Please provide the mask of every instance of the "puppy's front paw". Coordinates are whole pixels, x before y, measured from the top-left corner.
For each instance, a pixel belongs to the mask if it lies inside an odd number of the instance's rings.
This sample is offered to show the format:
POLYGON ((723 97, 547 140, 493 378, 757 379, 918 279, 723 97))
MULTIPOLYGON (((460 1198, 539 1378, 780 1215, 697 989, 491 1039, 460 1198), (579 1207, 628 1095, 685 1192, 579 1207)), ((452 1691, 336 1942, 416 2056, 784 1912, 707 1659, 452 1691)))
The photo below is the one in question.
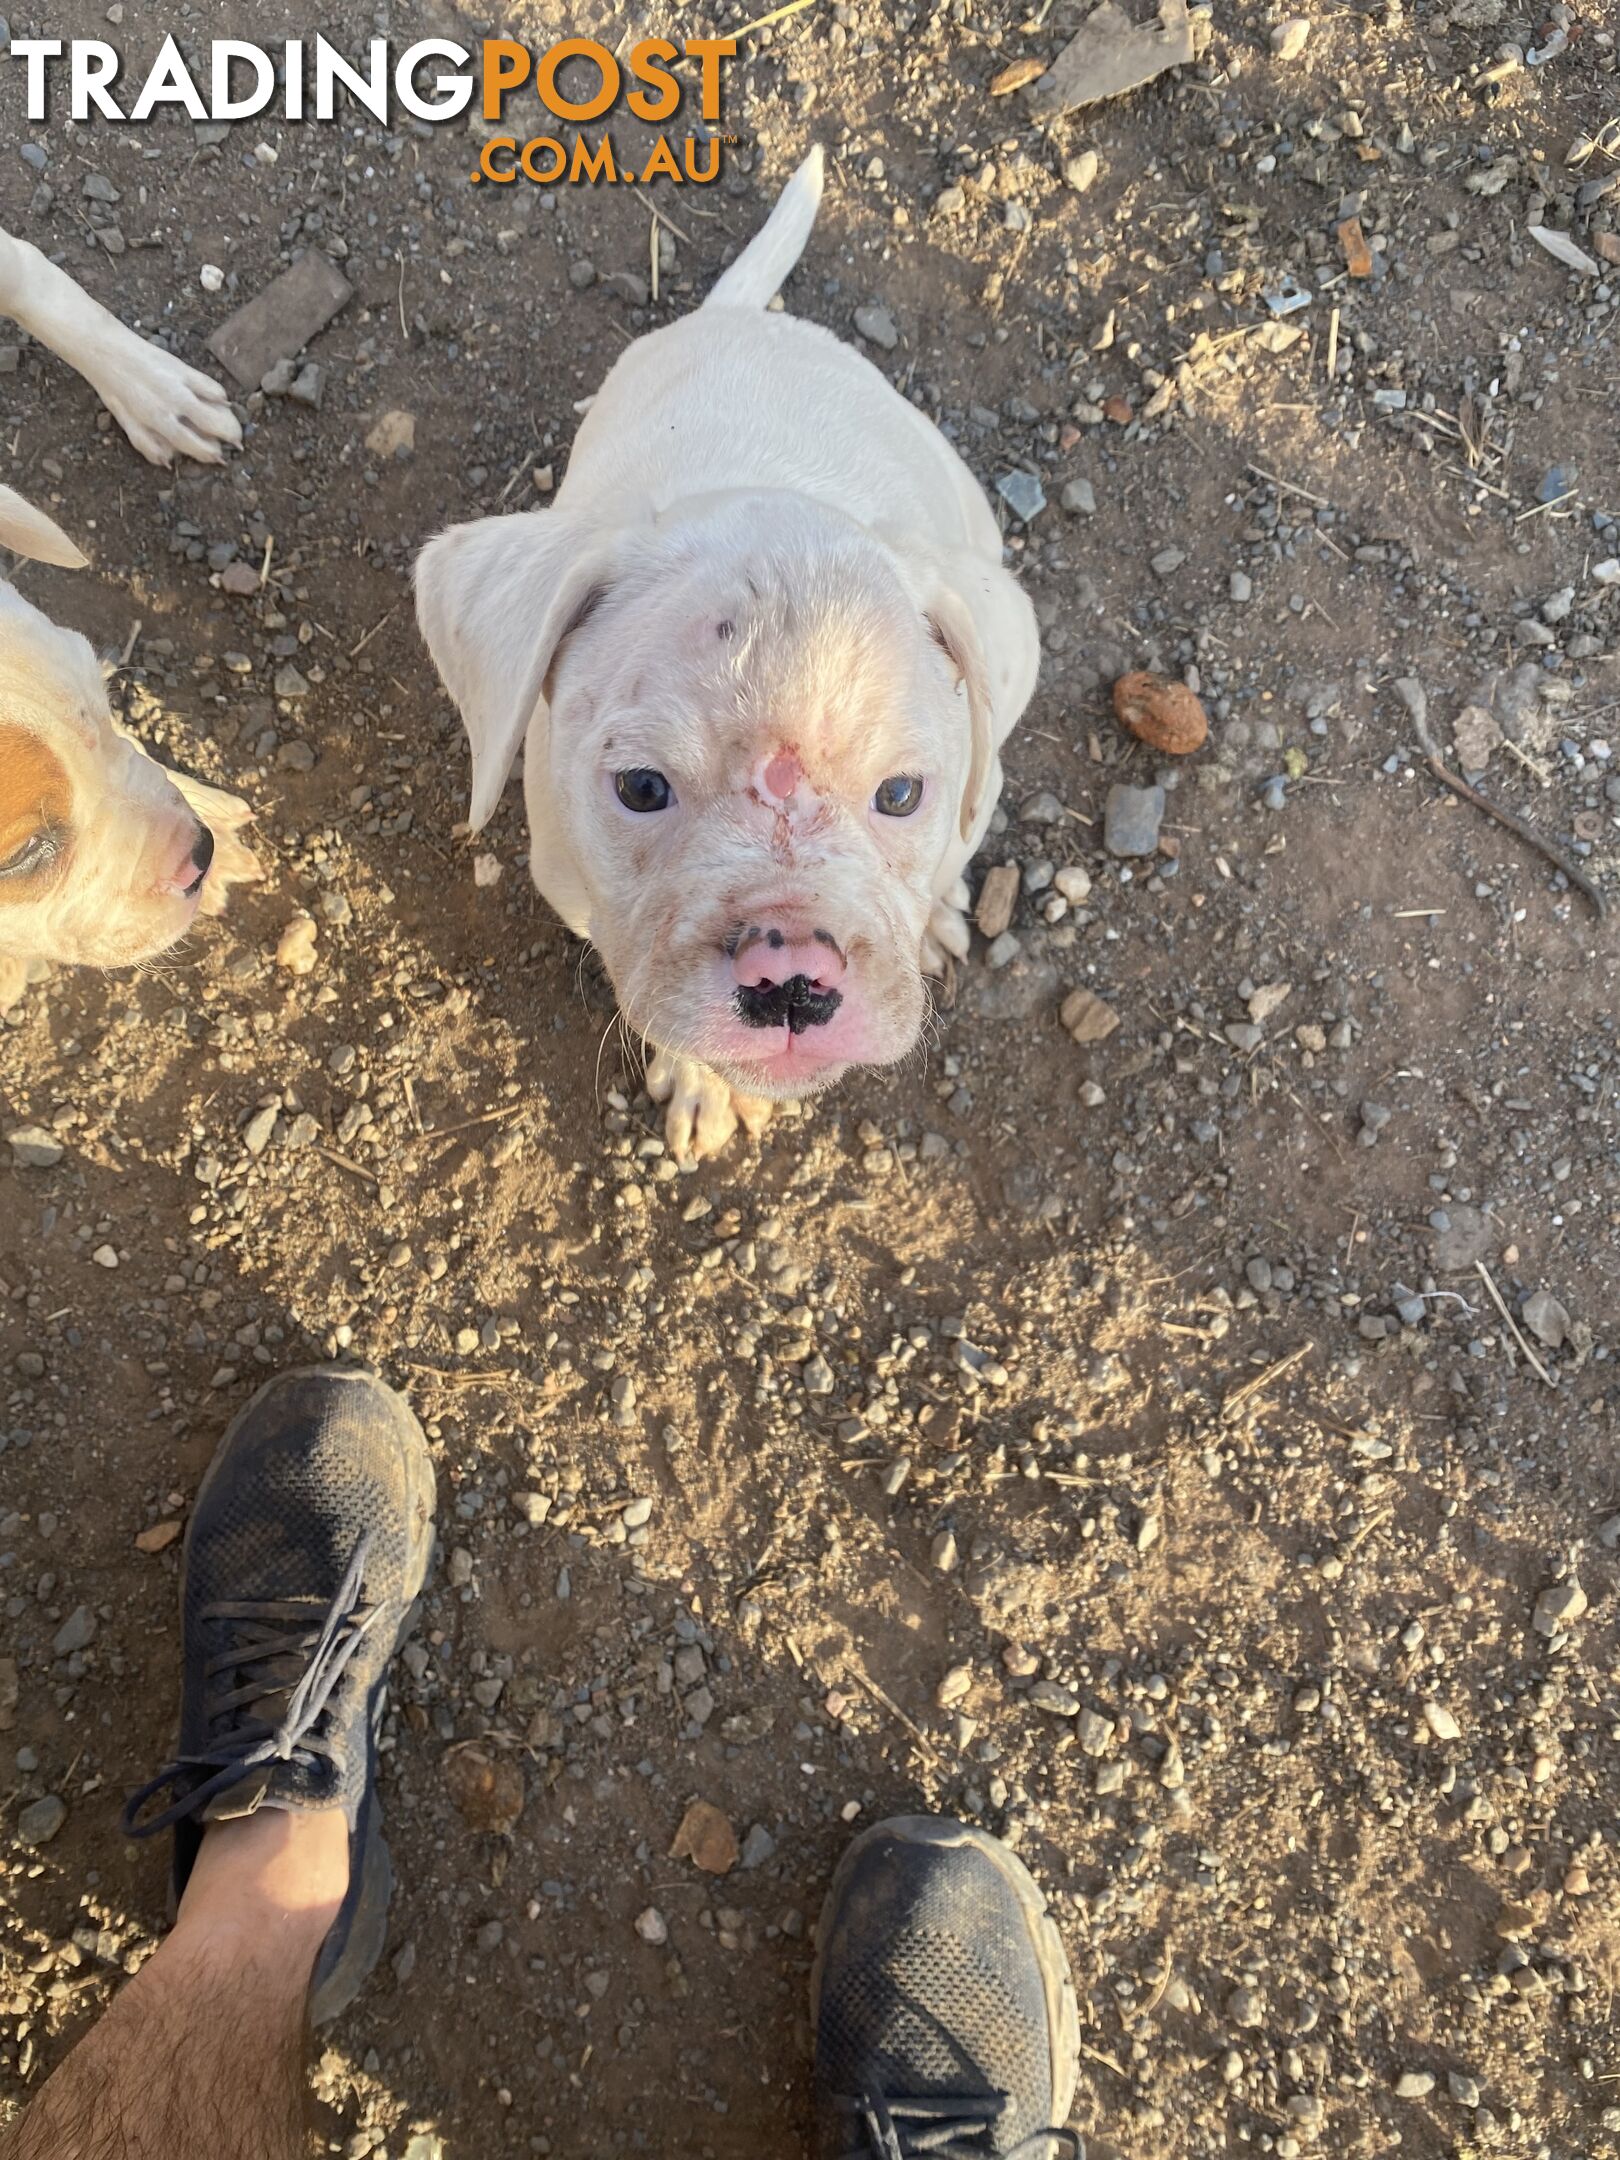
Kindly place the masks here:
POLYGON ((204 463, 223 463, 226 451, 241 446, 241 429, 222 385, 119 324, 121 333, 108 364, 91 377, 95 388, 137 451, 150 462, 168 468, 178 454, 204 463))
POLYGON ((241 799, 185 774, 173 773, 174 784, 196 816, 207 826, 215 841, 214 853, 199 901, 199 913, 219 916, 225 907, 232 884, 257 881, 262 875, 262 866, 240 835, 253 816, 250 807, 241 799))
POLYGON ((708 1068, 695 1061, 658 1049, 647 1067, 646 1084, 653 1101, 665 1104, 665 1138, 678 1165, 686 1170, 722 1152, 741 1124, 752 1138, 762 1132, 774 1108, 769 1101, 739 1093, 708 1068))
POLYGON ((969 954, 971 936, 967 913, 970 897, 965 883, 959 879, 947 893, 935 899, 922 943, 921 962, 924 974, 944 977, 950 960, 965 960, 969 954))

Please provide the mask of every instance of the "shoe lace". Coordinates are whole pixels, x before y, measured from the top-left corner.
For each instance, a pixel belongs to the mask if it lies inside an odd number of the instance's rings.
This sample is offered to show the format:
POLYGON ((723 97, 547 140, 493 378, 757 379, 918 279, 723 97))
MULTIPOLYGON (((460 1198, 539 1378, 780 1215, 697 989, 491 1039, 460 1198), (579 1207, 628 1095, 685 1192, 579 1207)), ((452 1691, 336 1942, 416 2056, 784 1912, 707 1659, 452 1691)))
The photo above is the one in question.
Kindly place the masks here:
POLYGON ((382 1609, 361 1604, 361 1592, 371 1536, 362 1534, 338 1589, 323 1613, 307 1599, 220 1602, 201 1608, 201 1620, 229 1623, 233 1635, 228 1647, 207 1660, 204 1670, 205 1691, 228 1683, 208 1700, 204 1723, 217 1740, 197 1752, 179 1755, 128 1801, 121 1820, 125 1834, 139 1839, 156 1834, 185 1818, 199 1818, 213 1801, 270 1763, 285 1762, 309 1770, 337 1757, 339 1747, 331 1736, 316 1729, 349 1662, 382 1609), (264 1715, 265 1706, 284 1693, 286 1704, 275 1721, 264 1715), (148 1805, 165 1792, 173 1797, 157 1813, 139 1820, 148 1805), (301 1675, 289 1685, 289 1665, 301 1660, 301 1675))
POLYGON ((838 2105, 854 2116, 863 2141, 850 2149, 844 2160, 1085 2160, 1084 2142, 1071 2129, 1039 2129, 1005 2150, 993 2141, 1006 2101, 1001 2093, 900 2098, 865 2091, 856 2099, 840 2099, 838 2105))

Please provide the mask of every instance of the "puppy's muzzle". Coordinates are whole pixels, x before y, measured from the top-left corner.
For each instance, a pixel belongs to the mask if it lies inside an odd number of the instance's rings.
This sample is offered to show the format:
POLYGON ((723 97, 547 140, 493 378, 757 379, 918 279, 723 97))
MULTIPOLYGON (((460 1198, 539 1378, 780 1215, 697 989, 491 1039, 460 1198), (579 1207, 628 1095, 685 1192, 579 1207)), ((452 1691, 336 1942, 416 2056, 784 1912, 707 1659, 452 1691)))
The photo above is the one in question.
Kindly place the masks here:
POLYGON ((844 1000, 837 985, 847 968, 844 955, 829 931, 817 929, 807 937, 797 936, 777 925, 747 925, 727 941, 736 982, 735 1009, 744 1024, 758 1028, 787 1028, 794 1036, 828 1024, 844 1000))

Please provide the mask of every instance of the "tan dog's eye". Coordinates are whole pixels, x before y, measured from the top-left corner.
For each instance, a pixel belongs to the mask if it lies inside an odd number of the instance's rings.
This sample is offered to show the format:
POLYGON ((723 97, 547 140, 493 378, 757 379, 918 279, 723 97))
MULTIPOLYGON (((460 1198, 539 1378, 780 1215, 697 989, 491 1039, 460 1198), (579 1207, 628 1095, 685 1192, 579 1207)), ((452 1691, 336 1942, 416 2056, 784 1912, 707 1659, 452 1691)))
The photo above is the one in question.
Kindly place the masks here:
POLYGON ((46 866, 55 856, 59 848, 59 836, 49 828, 35 833, 16 850, 0 862, 0 878, 22 877, 46 866))
POLYGON ((656 813, 670 807, 676 798, 666 775, 649 767, 618 771, 615 775, 615 785, 618 798, 626 808, 638 814, 656 813))
POLYGON ((924 782, 919 776, 897 775, 886 779, 879 785, 873 800, 873 807, 881 815, 891 817, 910 817, 920 806, 924 791, 924 782))

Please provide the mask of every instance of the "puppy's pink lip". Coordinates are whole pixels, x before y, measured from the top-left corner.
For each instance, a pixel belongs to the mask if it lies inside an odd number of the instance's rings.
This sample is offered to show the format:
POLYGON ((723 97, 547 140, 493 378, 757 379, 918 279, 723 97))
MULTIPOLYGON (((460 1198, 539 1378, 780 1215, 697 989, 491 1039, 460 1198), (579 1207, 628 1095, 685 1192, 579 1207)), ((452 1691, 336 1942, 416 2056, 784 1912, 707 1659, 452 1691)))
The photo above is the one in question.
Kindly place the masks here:
POLYGON ((809 1087, 824 1084, 851 1064, 879 1062, 867 1029, 856 1015, 839 1013, 828 1025, 794 1034, 785 1024, 778 1029, 749 1028, 730 1019, 713 1044, 710 1054, 720 1064, 742 1076, 781 1085, 798 1081, 809 1087))

